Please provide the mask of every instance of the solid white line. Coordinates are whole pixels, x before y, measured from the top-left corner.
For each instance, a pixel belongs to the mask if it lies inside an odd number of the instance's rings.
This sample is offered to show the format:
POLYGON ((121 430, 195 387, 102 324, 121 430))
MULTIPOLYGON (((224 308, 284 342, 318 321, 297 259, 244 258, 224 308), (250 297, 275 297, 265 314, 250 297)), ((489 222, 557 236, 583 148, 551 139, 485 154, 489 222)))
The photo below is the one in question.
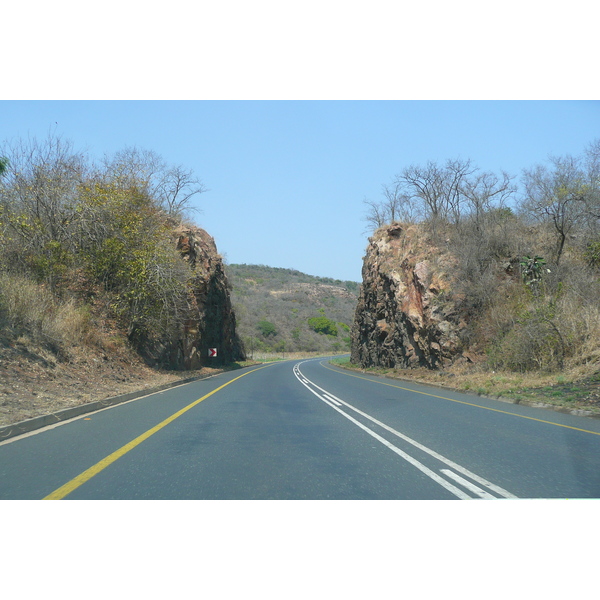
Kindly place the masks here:
POLYGON ((376 433, 352 417, 336 406, 327 401, 328 399, 318 393, 306 384, 305 384, 297 377, 300 382, 312 393, 346 418, 404 459, 447 490, 460 499, 471 499, 473 498, 438 475, 433 471, 376 433))
MULTIPOLYGON (((491 490, 506 498, 517 498, 513 494, 475 474, 447 458, 403 434, 363 412, 346 402, 338 398, 341 403, 361 415, 397 436, 444 463, 481 484, 491 490)), ((326 391, 321 388, 313 383, 320 391, 326 391)))
MULTIPOLYGON (((9 444, 25 438, 44 433, 48 431, 76 421, 90 417, 98 413, 116 408, 156 395, 160 395, 167 391, 195 383, 195 381, 181 384, 156 392, 151 392, 143 396, 136 397, 126 401, 111 405, 89 412, 82 413, 74 417, 57 422, 7 439, 0 442, 0 446, 9 444)), ((202 381, 218 376, 215 374, 198 381, 202 381)), ((104 400, 110 399, 106 397, 104 400)))
POLYGON ((495 497, 455 473, 448 469, 443 469, 440 471, 470 491, 478 495, 482 498, 487 499, 495 499, 495 497))
POLYGON ((334 404, 338 406, 342 406, 341 402, 339 402, 336 398, 331 395, 327 393, 323 393, 324 397, 329 400, 334 404))
POLYGON ((451 467, 489 489, 506 498, 517 498, 506 490, 488 481, 449 459, 401 433, 343 401, 342 403, 358 413, 392 433, 447 465, 451 467))
MULTIPOLYGON (((345 406, 390 432, 419 449, 477 482, 505 498, 517 498, 517 496, 477 475, 447 458, 403 434, 394 429, 339 398, 330 394, 345 406)), ((325 393, 329 393, 311 381, 311 385, 325 393)), ((298 367, 298 372, 304 377, 298 367)))
POLYGON ((397 436, 463 474, 478 482, 480 484, 506 498, 517 498, 513 494, 502 488, 473 473, 467 469, 425 446, 403 434, 354 407, 343 401, 341 402, 348 407, 397 436))

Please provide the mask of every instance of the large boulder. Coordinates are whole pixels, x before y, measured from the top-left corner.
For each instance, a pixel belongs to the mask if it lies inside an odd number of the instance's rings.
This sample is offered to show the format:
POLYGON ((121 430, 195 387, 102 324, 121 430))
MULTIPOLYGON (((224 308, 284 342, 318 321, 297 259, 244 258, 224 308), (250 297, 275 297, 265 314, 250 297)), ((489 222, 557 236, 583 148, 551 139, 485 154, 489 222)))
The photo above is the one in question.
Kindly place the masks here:
POLYGON ((175 231, 177 246, 183 260, 187 262, 192 272, 190 291, 189 310, 182 329, 180 343, 175 357, 176 367, 186 369, 196 369, 204 365, 209 366, 222 364, 245 359, 243 345, 236 332, 236 321, 230 297, 230 289, 224 270, 223 259, 218 253, 214 240, 205 230, 198 228, 181 228, 175 231), (216 356, 209 356, 209 349, 216 349, 216 356))
POLYGON ((387 367, 417 367, 438 368, 452 363, 461 353, 460 332, 465 326, 458 313, 456 298, 452 298, 452 272, 455 261, 448 251, 428 243, 418 226, 395 223, 390 226, 379 229, 369 241, 362 269, 363 281, 361 287, 352 330, 351 361, 364 367, 378 366, 387 367))

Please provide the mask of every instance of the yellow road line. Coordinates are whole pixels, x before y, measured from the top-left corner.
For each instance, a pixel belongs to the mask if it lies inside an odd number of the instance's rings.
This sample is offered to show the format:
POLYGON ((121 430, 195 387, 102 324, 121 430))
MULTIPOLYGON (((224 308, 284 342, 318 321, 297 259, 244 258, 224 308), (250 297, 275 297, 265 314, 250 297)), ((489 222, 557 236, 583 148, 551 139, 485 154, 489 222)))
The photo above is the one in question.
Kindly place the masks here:
POLYGON ((221 390, 232 383, 251 373, 265 368, 276 363, 272 363, 244 373, 224 384, 180 410, 103 459, 44 498, 44 500, 59 500, 64 498, 93 477, 164 427, 204 400, 221 390))
POLYGON ((339 370, 330 368, 321 362, 320 364, 325 368, 344 375, 361 379, 374 383, 380 384, 431 397, 445 400, 470 406, 517 417, 531 420, 560 427, 571 429, 595 435, 600 435, 600 433, 575 427, 565 425, 514 413, 510 412, 483 406, 442 396, 424 392, 396 385, 389 383, 355 375, 348 373, 340 367, 339 370))

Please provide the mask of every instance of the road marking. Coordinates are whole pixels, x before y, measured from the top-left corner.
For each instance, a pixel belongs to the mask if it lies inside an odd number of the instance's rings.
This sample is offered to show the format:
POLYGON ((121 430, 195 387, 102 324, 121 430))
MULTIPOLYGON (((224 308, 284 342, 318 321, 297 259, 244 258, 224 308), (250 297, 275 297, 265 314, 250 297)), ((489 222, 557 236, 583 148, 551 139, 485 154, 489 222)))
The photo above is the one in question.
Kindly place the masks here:
POLYGON ((243 374, 222 385, 199 399, 194 401, 133 440, 120 448, 91 467, 44 498, 44 500, 58 500, 64 498, 110 465, 157 432, 200 403, 204 400, 236 381, 249 374, 267 367, 276 363, 272 363, 267 365, 254 369, 243 374))
POLYGON ((332 371, 346 376, 358 378, 369 382, 388 386, 422 395, 445 400, 470 406, 521 418, 570 429, 595 435, 600 435, 600 432, 597 432, 535 418, 506 411, 483 406, 472 403, 416 390, 381 381, 376 380, 348 373, 343 370, 330 368, 321 362, 320 365, 325 368, 332 371))
POLYGON ((460 499, 471 499, 473 498, 438 475, 433 471, 420 462, 397 447, 381 436, 346 413, 337 406, 330 403, 326 397, 313 390, 309 385, 304 383, 298 376, 297 378, 307 389, 332 408, 384 445, 421 471, 426 475, 460 499))
MULTIPOLYGON (((67 419, 43 427, 38 429, 15 436, 6 440, 0 441, 0 446, 5 445, 19 441, 25 438, 44 433, 48 431, 79 420, 86 420, 85 415, 95 415, 101 412, 111 410, 125 405, 131 403, 139 401, 154 395, 163 395, 165 390, 158 392, 151 392, 143 396, 139 396, 130 400, 111 405, 67 419)), ((181 387, 187 386, 198 381, 204 381, 216 377, 222 373, 219 373, 190 382, 182 383, 168 388, 168 392, 181 387)))
POLYGON ((431 449, 405 435, 384 423, 367 414, 346 402, 341 400, 344 405, 400 438, 438 460, 471 478, 506 498, 516 498, 511 493, 479 476, 431 449))
POLYGON ((455 473, 448 469, 443 469, 440 471, 467 489, 485 499, 495 499, 495 497, 455 473))
MULTIPOLYGON (((322 395, 303 382, 300 377, 306 378, 299 369, 300 363, 294 367, 294 373, 299 381, 316 396, 323 400, 333 398, 343 405, 352 410, 436 459, 449 466, 505 498, 518 498, 506 490, 488 481, 431 449, 410 438, 332 394, 309 380, 310 385, 319 390, 322 395)), ((446 481, 429 469, 368 428, 336 406, 326 402, 341 414, 375 437, 406 460, 421 470, 435 481, 462 499, 471 499, 471 497, 465 494, 454 486, 448 487, 446 481), (461 496, 455 492, 460 492, 461 496), (435 477, 431 476, 432 472, 435 477)), ((494 497, 460 477, 460 479, 478 490, 476 493, 481 497, 494 497), (481 491, 488 496, 481 496, 481 491)))
POLYGON ((324 393, 324 396, 334 404, 338 406, 342 406, 342 405, 336 398, 331 395, 327 393, 324 393))

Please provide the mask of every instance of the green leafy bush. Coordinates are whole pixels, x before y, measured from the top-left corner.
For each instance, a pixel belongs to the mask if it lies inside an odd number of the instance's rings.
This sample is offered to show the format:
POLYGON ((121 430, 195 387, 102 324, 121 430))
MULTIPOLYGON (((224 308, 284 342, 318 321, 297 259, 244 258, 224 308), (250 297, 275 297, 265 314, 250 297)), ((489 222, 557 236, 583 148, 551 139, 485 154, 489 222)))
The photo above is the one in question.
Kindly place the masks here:
POLYGON ((584 257, 589 266, 597 268, 600 267, 600 241, 595 241, 588 244, 584 254, 584 257))
POLYGON ((324 316, 315 317, 308 319, 308 324, 311 329, 316 332, 320 334, 329 335, 334 337, 338 335, 338 330, 335 322, 331 320, 324 316))
POLYGON ((266 338, 270 336, 274 336, 277 334, 277 330, 274 324, 266 320, 262 320, 257 323, 257 328, 261 335, 266 338))

